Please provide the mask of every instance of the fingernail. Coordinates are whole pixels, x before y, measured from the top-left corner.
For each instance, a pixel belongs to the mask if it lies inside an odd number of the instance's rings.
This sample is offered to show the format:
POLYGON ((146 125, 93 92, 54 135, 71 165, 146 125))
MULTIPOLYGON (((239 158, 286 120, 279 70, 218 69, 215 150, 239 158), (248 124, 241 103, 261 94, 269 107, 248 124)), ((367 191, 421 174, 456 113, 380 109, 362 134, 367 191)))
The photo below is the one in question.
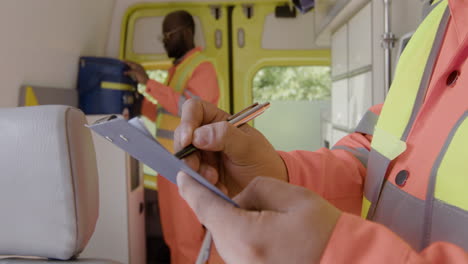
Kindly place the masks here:
POLYGON ((189 134, 187 130, 182 130, 181 133, 181 141, 182 145, 188 145, 189 141, 188 143, 189 139, 189 134))
POLYGON ((186 143, 187 141, 187 132, 185 130, 181 130, 180 133, 180 143, 183 145, 188 144, 186 143))
POLYGON ((204 146, 208 144, 209 130, 209 129, 201 127, 196 130, 195 129, 193 142, 196 146, 200 147, 204 146))

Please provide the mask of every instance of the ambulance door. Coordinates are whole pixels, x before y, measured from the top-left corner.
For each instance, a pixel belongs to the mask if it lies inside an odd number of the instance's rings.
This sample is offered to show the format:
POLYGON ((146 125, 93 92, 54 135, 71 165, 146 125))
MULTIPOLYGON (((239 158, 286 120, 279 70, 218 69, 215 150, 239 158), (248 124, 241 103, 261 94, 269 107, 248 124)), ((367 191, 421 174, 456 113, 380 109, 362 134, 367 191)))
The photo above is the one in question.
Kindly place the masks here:
POLYGON ((321 47, 316 45, 314 35, 314 13, 301 14, 297 12, 286 1, 263 1, 249 4, 236 5, 232 12, 233 66, 233 105, 236 112, 256 101, 262 102, 270 101, 272 107, 254 121, 254 126, 262 132, 272 143, 276 149, 285 150, 302 149, 315 150, 323 145, 321 122, 328 117, 330 102, 330 52, 328 47, 321 47))

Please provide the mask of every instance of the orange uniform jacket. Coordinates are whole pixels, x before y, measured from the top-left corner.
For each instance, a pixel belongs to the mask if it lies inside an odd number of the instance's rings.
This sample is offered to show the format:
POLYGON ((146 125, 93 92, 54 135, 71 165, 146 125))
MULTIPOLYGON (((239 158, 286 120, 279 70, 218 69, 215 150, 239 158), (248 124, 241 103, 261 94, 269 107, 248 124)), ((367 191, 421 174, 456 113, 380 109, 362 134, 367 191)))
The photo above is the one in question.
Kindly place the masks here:
MULTIPOLYGON (((299 151, 280 153, 287 167, 290 183, 306 187, 318 193, 344 212, 338 222, 322 257, 322 263, 468 263, 467 247, 442 241, 435 242, 421 250, 417 249, 406 239, 392 231, 392 222, 386 226, 365 220, 358 216, 361 211, 363 188, 366 176, 365 152, 369 152, 372 136, 360 133, 353 133, 339 141, 332 150, 324 149, 315 152, 299 151)), ((407 150, 390 164, 386 174, 387 181, 392 186, 406 193, 409 199, 425 200, 429 177, 432 168, 452 129, 457 126, 457 121, 468 111, 468 67, 465 63, 468 52, 468 2, 459 0, 448 0, 451 16, 423 103, 407 139, 407 150), (399 181, 397 175, 404 170, 408 172, 404 182, 399 181)), ((372 107, 370 111, 379 115, 382 105, 372 107)), ((449 232, 466 232, 448 227, 449 232)), ((468 224, 468 214, 465 210, 465 218, 468 224)), ((393 215, 394 219, 399 217, 397 212, 393 215)), ((460 174, 468 174, 467 170, 460 174)))
MULTIPOLYGON (((165 240, 171 251, 171 263, 175 264, 190 263, 194 263, 196 259, 204 234, 204 230, 194 214, 178 193, 177 186, 162 177, 158 177, 158 192, 162 229, 165 240)), ((197 97, 214 104, 217 104, 220 96, 217 77, 215 69, 212 63, 208 62, 202 62, 194 71, 187 83, 183 93, 184 98, 188 98, 197 97)), ((149 80, 147 84, 147 88, 146 92, 153 96, 163 108, 167 110, 174 115, 178 115, 181 104, 181 95, 177 93, 170 87, 162 84, 153 80, 149 80)), ((169 69, 168 84, 177 70, 177 64, 169 69)), ((186 57, 201 49, 196 47, 186 55, 186 57)))
MULTIPOLYGON (((217 104, 219 99, 220 94, 216 72, 212 63, 208 62, 203 62, 195 69, 191 77, 188 81, 183 94, 187 98, 198 97, 205 101, 217 104)), ((154 80, 150 80, 146 84, 147 88, 146 92, 156 99, 164 108, 174 115, 178 115, 179 113, 180 99, 181 95, 173 90, 175 89, 154 80)), ((177 67, 183 60, 168 70, 168 78, 166 83, 169 83, 177 70, 177 67)), ((187 57, 197 51, 201 51, 201 48, 195 48, 189 52, 183 57, 187 57)), ((144 101, 145 105, 152 104, 148 101, 144 101)), ((150 118, 151 120, 155 120, 158 117, 150 118)), ((156 111, 145 111, 148 112, 156 113, 156 111)))

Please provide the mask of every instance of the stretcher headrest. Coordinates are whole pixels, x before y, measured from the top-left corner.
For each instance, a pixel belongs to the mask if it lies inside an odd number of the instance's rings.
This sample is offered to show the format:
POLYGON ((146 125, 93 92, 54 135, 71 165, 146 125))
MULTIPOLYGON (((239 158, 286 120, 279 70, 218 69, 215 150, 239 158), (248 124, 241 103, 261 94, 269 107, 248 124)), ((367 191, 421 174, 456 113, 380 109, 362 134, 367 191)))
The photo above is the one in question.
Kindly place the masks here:
POLYGON ((77 255, 84 249, 94 230, 98 215, 98 183, 95 153, 90 131, 84 126, 86 122, 85 115, 79 110, 72 107, 51 105, 0 109, 0 255, 34 256, 57 259, 69 259, 77 255))

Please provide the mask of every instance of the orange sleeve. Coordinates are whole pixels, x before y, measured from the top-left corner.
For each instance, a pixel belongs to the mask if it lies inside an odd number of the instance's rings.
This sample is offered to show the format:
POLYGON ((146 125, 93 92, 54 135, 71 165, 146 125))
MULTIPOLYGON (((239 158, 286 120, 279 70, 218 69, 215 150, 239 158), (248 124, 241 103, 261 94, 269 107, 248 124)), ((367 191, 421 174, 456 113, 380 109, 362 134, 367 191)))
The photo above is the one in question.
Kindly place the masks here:
MULTIPOLYGON (((309 189, 317 193, 341 210, 355 214, 360 214, 362 201, 363 186, 366 174, 367 156, 370 151, 370 144, 372 136, 359 133, 352 133, 339 141, 331 150, 324 148, 314 152, 306 151, 279 152, 288 169, 289 182, 309 189)), ((369 110, 379 116, 382 105, 376 105, 369 110)))
POLYGON ((219 87, 216 72, 211 62, 203 62, 193 72, 191 77, 188 81, 183 93, 181 95, 175 91, 170 87, 158 82, 154 80, 148 80, 147 85, 146 92, 155 98, 161 106, 174 115, 179 115, 179 109, 186 100, 193 97, 198 97, 203 100, 207 101, 214 104, 217 104, 219 99, 219 87))
POLYGON ((203 100, 211 103, 217 105, 220 95, 218 80, 216 70, 211 62, 205 62, 200 64, 194 72, 191 79, 188 81, 186 89, 194 96, 198 97, 203 100))
MULTIPOLYGON (((342 149, 332 150, 323 148, 315 152, 304 151, 279 152, 286 165, 290 183, 307 188, 317 193, 341 210, 356 214, 360 214, 362 200, 363 186, 366 170, 365 166, 355 157, 347 151, 342 149)), ((359 140, 366 144, 370 145, 365 136, 354 134, 347 136, 348 140, 359 140)))
POLYGON ((419 253, 414 250, 398 236, 382 225, 368 221, 354 215, 343 213, 338 222, 334 230, 326 248, 322 256, 321 263, 325 264, 332 263, 393 263, 410 263, 414 264, 433 263, 468 263, 468 254, 461 248, 455 245, 444 242, 438 242, 434 243, 419 253))

